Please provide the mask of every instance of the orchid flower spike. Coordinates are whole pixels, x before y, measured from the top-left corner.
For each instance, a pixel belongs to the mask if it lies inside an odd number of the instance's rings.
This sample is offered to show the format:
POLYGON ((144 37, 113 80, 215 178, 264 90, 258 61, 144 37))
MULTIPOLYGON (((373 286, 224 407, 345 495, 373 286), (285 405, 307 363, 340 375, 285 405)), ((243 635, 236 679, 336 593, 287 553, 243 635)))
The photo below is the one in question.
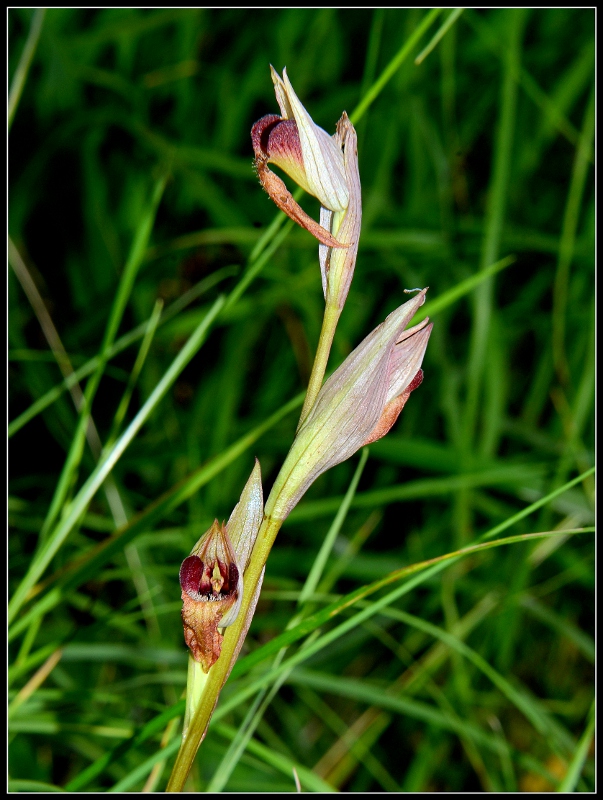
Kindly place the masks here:
POLYGON ((351 237, 344 238, 331 229, 331 219, 334 212, 339 221, 352 202, 359 207, 359 183, 350 173, 357 170, 356 139, 353 127, 344 113, 333 137, 315 124, 295 93, 284 69, 282 79, 271 66, 271 72, 281 116, 266 115, 253 125, 251 133, 255 156, 254 164, 263 187, 280 209, 315 236, 327 248, 348 248, 352 244, 351 237), (306 191, 319 199, 322 207, 320 225, 302 210, 279 177, 268 168, 268 163, 276 164, 306 191), (354 191, 358 192, 357 200, 352 196, 354 191))
POLYGON ((238 615, 243 595, 243 573, 247 566, 263 517, 263 501, 260 466, 257 460, 241 496, 226 525, 215 520, 211 527, 199 540, 181 566, 179 575, 183 602, 182 617, 185 641, 195 661, 200 662, 206 674, 220 655, 223 638, 221 630, 233 623, 238 615))
POLYGON ((412 391, 421 384, 423 376, 421 365, 432 328, 427 318, 410 329, 404 330, 425 300, 426 288, 389 315, 348 357, 324 384, 310 412, 301 427, 280 473, 272 494, 276 498, 265 514, 283 520, 299 501, 314 480, 325 471, 347 459, 363 446, 379 439, 391 429, 412 391))

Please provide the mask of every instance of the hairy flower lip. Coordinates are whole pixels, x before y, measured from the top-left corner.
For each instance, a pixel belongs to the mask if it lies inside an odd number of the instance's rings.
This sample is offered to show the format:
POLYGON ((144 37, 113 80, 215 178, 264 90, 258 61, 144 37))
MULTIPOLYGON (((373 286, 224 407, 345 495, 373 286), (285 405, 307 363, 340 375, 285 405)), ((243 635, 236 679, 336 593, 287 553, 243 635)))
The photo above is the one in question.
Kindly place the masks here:
POLYGON ((296 181, 306 192, 311 193, 311 190, 307 182, 303 166, 303 161, 297 126, 295 120, 284 120, 274 115, 267 115, 254 123, 251 133, 256 162, 273 163, 296 181))
POLYGON ((269 157, 269 135, 278 123, 284 122, 283 118, 273 114, 269 114, 262 117, 253 124, 251 131, 252 145, 256 156, 262 155, 267 158, 269 157))
MULTIPOLYGON (((297 145, 295 156, 302 158, 301 149, 297 127, 295 120, 284 120, 275 115, 266 115, 254 124, 251 131, 252 143, 256 157, 264 158, 268 161, 274 161, 274 149, 282 149, 286 146, 292 148, 297 145)), ((300 184, 307 191, 306 187, 300 184)))
POLYGON ((201 664, 203 671, 207 673, 220 655, 223 641, 223 629, 233 623, 238 615, 243 595, 243 573, 246 567, 263 518, 263 501, 260 469, 258 460, 226 525, 216 520, 197 542, 189 555, 182 563, 179 574, 183 602, 182 615, 185 642, 195 660, 201 664))
POLYGON ((182 563, 179 574, 183 600, 182 617, 185 641, 195 660, 201 663, 203 669, 206 673, 219 657, 223 637, 218 628, 222 625, 222 621, 240 601, 242 587, 235 552, 224 525, 215 520, 213 524, 199 540, 190 555, 182 563))
POLYGON ((346 248, 350 245, 341 242, 331 235, 331 233, 310 217, 295 200, 282 180, 273 172, 269 169, 265 160, 256 158, 254 162, 258 177, 263 187, 278 208, 286 214, 295 222, 312 234, 320 243, 332 248, 346 248))

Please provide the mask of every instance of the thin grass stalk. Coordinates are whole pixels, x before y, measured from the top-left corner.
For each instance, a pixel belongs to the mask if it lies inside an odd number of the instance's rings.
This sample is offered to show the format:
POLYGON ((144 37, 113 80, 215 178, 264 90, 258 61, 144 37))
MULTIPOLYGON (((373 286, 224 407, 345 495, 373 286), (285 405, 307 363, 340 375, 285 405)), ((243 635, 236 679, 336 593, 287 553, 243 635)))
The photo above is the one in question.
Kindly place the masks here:
POLYGON ((589 163, 589 159, 594 133, 595 96, 593 88, 590 94, 575 155, 571 181, 568 193, 562 228, 557 267, 554 284, 553 299, 553 327, 552 336, 553 356, 558 379, 563 387, 567 387, 570 379, 570 372, 566 354, 565 331, 565 320, 566 310, 569 304, 569 280, 571 264, 574 256, 575 243, 589 163))
POLYGON ((101 346, 98 363, 94 372, 87 384, 84 395, 84 403, 81 409, 76 430, 52 500, 40 534, 40 541, 44 542, 51 531, 66 500, 74 476, 78 468, 82 455, 85 435, 93 401, 109 357, 109 352, 116 335, 147 246, 159 204, 165 188, 167 177, 165 172, 155 184, 150 203, 136 233, 129 256, 119 283, 101 346))
POLYGON ((27 78, 37 47, 43 24, 46 8, 34 9, 28 36, 22 54, 10 85, 8 101, 8 129, 10 130, 27 78))
POLYGON ((36 582, 40 577, 77 522, 89 502, 144 423, 189 361, 194 356, 205 337, 211 323, 224 303, 223 298, 219 298, 189 339, 141 409, 111 450, 100 462, 83 485, 69 507, 66 513, 44 545, 37 553, 21 583, 11 599, 8 614, 10 622, 15 617, 36 582))
MULTIPOLYGON (((521 13, 512 13, 508 15, 509 37, 501 85, 500 117, 498 122, 494 158, 494 165, 489 188, 485 230, 480 261, 480 272, 498 259, 501 238, 507 202, 507 194, 511 171, 511 155, 515 126, 517 94, 517 77, 519 73, 521 54, 521 39, 526 19, 525 11, 521 13)), ((472 447, 476 435, 477 413, 491 318, 494 286, 493 277, 475 289, 473 308, 474 319, 471 335, 468 374, 468 389, 465 407, 464 434, 466 446, 472 447)))

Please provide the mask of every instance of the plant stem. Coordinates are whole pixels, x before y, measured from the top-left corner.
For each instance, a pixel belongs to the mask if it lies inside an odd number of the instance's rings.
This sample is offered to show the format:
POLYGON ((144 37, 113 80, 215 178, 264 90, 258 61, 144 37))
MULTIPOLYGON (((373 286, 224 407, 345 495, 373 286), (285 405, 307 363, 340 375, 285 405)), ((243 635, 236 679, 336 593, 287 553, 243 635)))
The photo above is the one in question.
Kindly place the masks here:
POLYGON ((319 342, 300 418, 298 425, 298 430, 306 419, 315 402, 322 385, 336 328, 342 310, 337 304, 327 304, 325 308, 319 342))

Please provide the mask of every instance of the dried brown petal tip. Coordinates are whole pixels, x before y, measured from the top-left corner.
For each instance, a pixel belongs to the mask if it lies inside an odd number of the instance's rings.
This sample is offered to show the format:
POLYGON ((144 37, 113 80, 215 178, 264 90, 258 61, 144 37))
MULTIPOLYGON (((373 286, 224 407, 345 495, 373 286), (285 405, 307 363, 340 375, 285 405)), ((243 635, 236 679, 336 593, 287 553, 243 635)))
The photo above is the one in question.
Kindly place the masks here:
POLYGON ((412 391, 420 386, 423 380, 423 371, 419 370, 409 385, 399 396, 394 398, 387 403, 377 424, 364 443, 365 446, 374 442, 386 435, 393 426, 405 405, 412 391))

